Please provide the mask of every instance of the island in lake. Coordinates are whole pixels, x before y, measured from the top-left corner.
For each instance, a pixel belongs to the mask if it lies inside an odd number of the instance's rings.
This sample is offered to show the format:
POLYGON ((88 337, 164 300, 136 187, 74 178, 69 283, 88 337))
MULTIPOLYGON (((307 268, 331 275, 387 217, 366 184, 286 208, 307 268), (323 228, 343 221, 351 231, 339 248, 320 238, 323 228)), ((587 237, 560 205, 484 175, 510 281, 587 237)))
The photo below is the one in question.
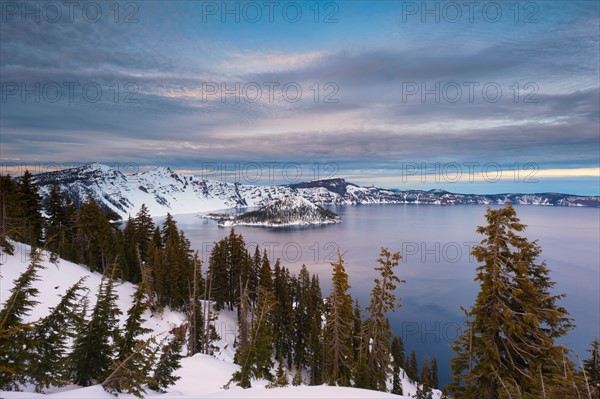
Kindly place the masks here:
POLYGON ((274 227, 298 225, 314 225, 338 223, 341 222, 341 217, 333 212, 317 205, 300 196, 288 196, 274 201, 258 209, 240 214, 230 214, 210 213, 203 215, 203 217, 217 220, 220 227, 241 225, 274 227))

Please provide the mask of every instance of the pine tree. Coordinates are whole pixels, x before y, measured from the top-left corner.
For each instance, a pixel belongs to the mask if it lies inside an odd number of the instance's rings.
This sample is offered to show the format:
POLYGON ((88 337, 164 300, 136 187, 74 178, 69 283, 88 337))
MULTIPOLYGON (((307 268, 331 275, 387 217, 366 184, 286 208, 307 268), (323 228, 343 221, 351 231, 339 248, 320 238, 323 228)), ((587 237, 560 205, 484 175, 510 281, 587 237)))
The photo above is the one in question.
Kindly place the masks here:
POLYGON ((143 317, 144 312, 148 309, 148 304, 146 294, 146 286, 141 283, 137 287, 135 292, 133 295, 133 301, 132 305, 128 311, 122 337, 119 344, 117 359, 121 361, 125 360, 133 351, 140 341, 139 336, 151 332, 151 329, 143 327, 142 324, 146 321, 143 317))
POLYGON ((144 398, 145 391, 145 385, 152 385, 154 380, 150 375, 156 358, 155 339, 153 336, 145 340, 136 340, 135 344, 128 353, 126 357, 113 360, 113 364, 109 375, 101 384, 106 391, 114 393, 126 392, 140 398, 144 398))
POLYGON ((193 276, 193 263, 191 255, 190 244, 183 232, 178 229, 175 221, 171 215, 167 214, 162 230, 162 239, 164 247, 163 252, 163 257, 164 267, 168 269, 165 280, 166 284, 166 304, 175 309, 182 309, 188 302, 190 295, 190 282, 193 276))
POLYGON ((348 276, 345 270, 343 255, 339 252, 337 262, 332 262, 333 271, 332 282, 333 287, 331 295, 328 298, 328 305, 330 309, 326 317, 326 326, 325 345, 327 349, 327 367, 328 383, 332 385, 349 386, 352 366, 351 362, 352 356, 352 319, 353 315, 352 310, 352 298, 348 292, 350 287, 348 283, 348 276))
POLYGON ((310 324, 310 328, 308 338, 307 362, 310 369, 310 385, 321 385, 324 380, 323 375, 324 371, 323 362, 324 347, 322 326, 323 306, 323 300, 319 280, 317 275, 311 276, 310 292, 307 312, 310 324))
POLYGON ((113 240, 113 228, 108 217, 95 200, 90 196, 77 212, 76 231, 74 239, 74 244, 77 249, 76 262, 87 265, 91 271, 98 271, 103 272, 107 269, 109 265, 113 264, 116 256, 115 246, 113 240))
POLYGON ((21 212, 19 205, 19 196, 18 187, 14 179, 9 175, 0 175, 0 249, 11 255, 14 253, 14 246, 7 240, 10 238, 18 238, 22 231, 21 227, 22 223, 19 219, 21 212))
POLYGON ((401 367, 399 368, 404 368, 404 359, 405 355, 404 348, 404 344, 402 338, 398 336, 394 336, 392 339, 391 350, 390 350, 392 357, 394 366, 401 367))
POLYGON ((65 236, 64 232, 66 227, 66 208, 64 203, 65 201, 59 186, 57 183, 54 183, 49 190, 48 196, 45 207, 48 217, 46 225, 45 243, 47 249, 59 254, 62 245, 61 241, 65 236))
POLYGON ((287 374, 284 368, 283 363, 283 359, 279 357, 277 370, 276 372, 275 381, 267 386, 267 388, 282 387, 288 386, 289 382, 287 378, 287 374))
POLYGON ((397 289, 397 283, 404 283, 394 274, 394 268, 398 266, 399 261, 401 258, 399 251, 393 254, 386 248, 381 248, 380 258, 376 260, 381 266, 374 268, 380 273, 380 277, 374 280, 375 284, 371 294, 371 302, 368 308, 369 316, 365 324, 365 333, 369 356, 368 363, 371 380, 371 389, 386 391, 386 381, 389 367, 390 349, 389 344, 391 337, 391 331, 384 315, 389 311, 394 311, 400 305, 393 292, 397 289))
POLYGON ((293 312, 292 299, 289 290, 289 274, 285 268, 281 267, 279 259, 277 259, 274 269, 274 283, 275 305, 273 312, 273 330, 275 345, 275 354, 276 358, 288 359, 291 355, 291 350, 293 349, 291 337, 293 333, 293 312))
POLYGON ((43 219, 41 212, 42 208, 41 203, 41 198, 38 192, 37 186, 33 181, 33 176, 27 169, 19 180, 18 186, 20 197, 19 203, 23 225, 23 233, 22 240, 30 244, 35 247, 40 244, 42 239, 43 219))
MULTIPOLYGON (((518 235, 526 226, 520 223, 512 206, 509 204, 498 210, 488 209, 486 216, 488 225, 479 227, 477 232, 486 236, 479 245, 473 248, 472 253, 482 265, 478 267, 476 279, 480 284, 480 290, 471 312, 473 319, 469 338, 459 337, 456 343, 461 347, 470 342, 472 358, 472 370, 468 375, 459 365, 465 365, 464 357, 454 361, 453 374, 462 376, 461 384, 471 380, 476 390, 475 394, 487 399, 498 399, 505 386, 517 386, 522 395, 539 395, 539 389, 551 389, 546 383, 542 388, 539 382, 546 376, 555 375, 553 364, 559 364, 562 353, 555 345, 554 340, 561 337, 572 327, 567 311, 556 303, 562 296, 549 294, 554 284, 549 277, 549 271, 545 263, 536 261, 541 252, 538 244, 518 235)), ((555 378, 548 378, 550 385, 555 378)))
MULTIPOLYGON (((205 283, 202 277, 202 265, 197 250, 193 256, 194 274, 192 280, 192 287, 190 295, 188 315, 189 330, 188 351, 188 355, 192 356, 197 353, 202 352, 206 346, 204 341, 207 339, 207 334, 205 334, 205 328, 207 328, 205 324, 205 307, 210 305, 201 301, 201 294, 205 287, 205 283)), ((210 325, 209 329, 215 327, 210 325)))
POLYGON ((300 369, 297 369, 292 381, 292 385, 294 386, 298 386, 302 385, 303 381, 302 372, 300 369))
POLYGON ((438 365, 436 357, 433 357, 431 363, 430 386, 435 389, 439 389, 438 365))
POLYGON ((147 260, 148 252, 153 236, 156 227, 148 209, 144 203, 134 218, 134 222, 136 235, 136 241, 139 247, 141 260, 147 260))
POLYGON ((400 337, 394 336, 392 340, 390 351, 391 357, 392 355, 393 372, 392 389, 391 393, 399 395, 402 395, 403 393, 400 374, 401 370, 404 366, 404 345, 402 340, 400 337))
POLYGON ((600 340, 596 337, 592 343, 591 348, 587 351, 590 352, 590 358, 583 361, 584 378, 590 388, 590 394, 592 398, 596 399, 600 398, 600 340))
POLYGON ((180 361, 182 357, 181 352, 183 348, 185 333, 185 329, 181 327, 176 329, 175 330, 174 335, 169 342, 162 347, 161 355, 157 364, 151 381, 148 386, 154 390, 164 390, 181 378, 173 374, 176 370, 180 368, 180 361))
POLYGON ((417 382, 418 382, 418 365, 416 356, 416 352, 412 351, 409 359, 407 363, 408 367, 406 371, 408 376, 412 381, 417 382))
POLYGON ((451 360, 451 376, 453 380, 448 386, 448 390, 454 394, 458 398, 470 398, 475 397, 475 377, 473 373, 474 362, 473 339, 473 323, 471 313, 466 309, 461 307, 466 319, 465 326, 459 334, 452 347, 456 354, 451 360))
POLYGON ((420 382, 422 386, 423 397, 427 397, 427 393, 431 393, 431 371, 430 360, 428 356, 426 355, 423 362, 421 371, 421 375, 420 382))
POLYGON ((31 262, 27 269, 16 279, 4 306, 0 311, 0 389, 7 390, 18 389, 19 385, 27 382, 27 376, 29 372, 29 364, 33 357, 32 351, 36 344, 32 331, 33 327, 30 323, 25 323, 23 318, 29 315, 33 307, 39 303, 34 298, 39 294, 39 290, 32 285, 39 280, 38 271, 44 267, 40 264, 40 254, 32 249, 30 256, 31 262))
POLYGON ((251 388, 251 379, 258 379, 263 378, 270 381, 274 378, 271 373, 273 349, 273 329, 270 314, 274 308, 275 304, 274 293, 267 288, 261 285, 259 288, 259 300, 254 321, 247 344, 243 346, 239 346, 236 352, 236 360, 241 367, 241 369, 233 374, 232 381, 236 383, 243 388, 251 388))
POLYGON ((40 392, 51 386, 60 387, 69 383, 68 355, 69 343, 76 336, 73 327, 81 322, 82 298, 81 292, 87 289, 82 285, 87 278, 83 277, 66 291, 58 305, 50 310, 50 314, 37 322, 34 328, 35 345, 33 359, 30 366, 29 376, 36 387, 36 392, 40 392))
POLYGON ((118 342, 120 341, 118 329, 118 317, 121 313, 116 303, 118 298, 115 292, 113 275, 103 277, 98 293, 95 307, 92 312, 91 319, 75 338, 73 350, 71 354, 71 363, 73 367, 73 380, 77 385, 87 386, 104 381, 108 375, 112 365, 112 360, 116 351, 118 342))
POLYGON ((298 278, 295 281, 295 295, 294 302, 297 304, 293 310, 293 331, 292 344, 295 356, 295 360, 294 364, 296 368, 301 370, 308 366, 308 344, 310 332, 310 316, 309 311, 311 304, 310 275, 305 265, 302 265, 298 278))

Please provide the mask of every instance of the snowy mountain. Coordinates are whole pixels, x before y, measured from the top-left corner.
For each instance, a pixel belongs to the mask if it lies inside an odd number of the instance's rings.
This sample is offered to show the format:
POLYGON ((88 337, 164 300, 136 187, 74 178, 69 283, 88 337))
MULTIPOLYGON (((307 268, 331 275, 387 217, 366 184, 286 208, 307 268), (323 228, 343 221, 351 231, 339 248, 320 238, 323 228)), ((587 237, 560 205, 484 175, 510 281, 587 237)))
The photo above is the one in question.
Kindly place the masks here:
MULTIPOLYGON (((181 359, 181 368, 175 372, 181 378, 163 394, 148 389, 146 397, 169 398, 318 398, 387 398, 408 399, 416 392, 417 386, 406 378, 403 371, 402 385, 406 396, 401 397, 387 393, 360 389, 324 386, 294 386, 266 389, 267 380, 252 381, 253 388, 247 390, 234 386, 227 390, 223 388, 228 382, 234 372, 239 370, 239 366, 233 363, 235 349, 233 345, 238 330, 236 311, 221 310, 217 319, 214 323, 221 339, 213 344, 219 348, 215 356, 199 354, 181 359)), ((84 284, 89 291, 90 299, 95 297, 102 278, 101 274, 90 272, 88 268, 60 259, 55 264, 49 261, 47 253, 42 263, 44 269, 39 272, 40 279, 33 284, 39 290, 39 294, 35 299, 39 302, 30 314, 24 316, 24 322, 34 322, 49 313, 50 308, 56 306, 69 287, 83 277, 87 277, 84 284)), ((14 281, 25 271, 29 263, 30 246, 13 242, 16 251, 13 256, 0 251, 0 274, 2 278, 0 286, 0 308, 4 307, 14 281)), ((98 385, 84 387, 71 385, 61 388, 50 388, 46 394, 34 393, 34 386, 25 387, 24 392, 0 390, 0 397, 28 399, 33 398, 77 398, 81 399, 116 398, 98 385)), ((143 327, 150 329, 149 335, 164 336, 185 321, 185 314, 167 309, 160 314, 152 314, 148 309, 144 315, 145 320, 143 327)), ((136 289, 136 285, 126 282, 117 285, 118 305, 122 312, 120 319, 120 329, 125 325, 127 310, 132 306, 132 296, 136 289)), ((134 398, 128 394, 119 394, 118 398, 134 398)), ((434 399, 438 399, 440 392, 434 390, 434 399)))
POLYGON ((300 196, 291 196, 276 200, 256 210, 237 215, 233 214, 212 214, 206 215, 212 218, 217 218, 219 226, 251 225, 258 226, 272 226, 270 227, 297 225, 313 225, 337 223, 341 222, 341 218, 336 214, 317 205, 300 196))
POLYGON ((398 203, 447 205, 462 204, 503 204, 508 201, 518 204, 561 206, 579 206, 600 207, 600 196, 581 196, 553 193, 529 194, 496 194, 492 195, 456 194, 441 190, 424 191, 420 190, 391 190, 374 187, 362 187, 339 178, 285 185, 260 186, 203 179, 190 175, 179 174, 169 168, 161 167, 146 172, 126 174, 104 165, 94 163, 80 167, 35 175, 43 197, 48 194, 51 185, 55 182, 77 202, 81 202, 91 195, 103 208, 113 210, 123 218, 136 213, 144 203, 153 216, 161 216, 169 212, 173 214, 207 212, 229 208, 264 206, 276 199, 299 195, 314 204, 324 205, 335 204, 375 204, 398 203))

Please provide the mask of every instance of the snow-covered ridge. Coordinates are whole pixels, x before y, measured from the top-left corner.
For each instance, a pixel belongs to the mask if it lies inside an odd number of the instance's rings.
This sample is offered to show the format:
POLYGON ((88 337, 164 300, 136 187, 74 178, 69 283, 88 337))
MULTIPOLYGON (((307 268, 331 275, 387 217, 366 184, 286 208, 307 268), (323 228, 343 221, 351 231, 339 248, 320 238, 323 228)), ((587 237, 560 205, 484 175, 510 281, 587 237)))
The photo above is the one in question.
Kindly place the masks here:
POLYGON ((237 215, 210 214, 209 217, 218 219, 219 226, 232 226, 239 225, 262 226, 268 226, 275 227, 297 225, 314 225, 338 223, 341 222, 341 218, 336 214, 317 205, 300 196, 293 196, 275 200, 257 210, 237 215))
POLYGON ((123 218, 134 215, 144 203, 153 216, 162 216, 169 212, 173 214, 207 212, 229 208, 264 206, 276 199, 295 196, 300 196, 314 204, 324 205, 335 204, 374 204, 397 203, 447 205, 460 204, 503 204, 509 201, 517 204, 600 207, 600 196, 580 196, 552 193, 530 194, 500 194, 490 195, 456 194, 441 190, 424 191, 420 190, 397 191, 373 187, 362 187, 339 178, 285 185, 260 186, 203 179, 190 175, 180 174, 166 167, 161 167, 146 172, 126 174, 104 165, 93 163, 81 167, 35 175, 41 193, 44 197, 48 193, 52 183, 56 182, 77 202, 82 202, 90 195, 106 209, 111 209, 123 218))
MULTIPOLYGON (((399 396, 388 393, 361 389, 326 386, 292 386, 281 388, 266 389, 267 380, 253 381, 253 388, 247 390, 234 386, 227 390, 223 389, 235 371, 240 367, 232 362, 235 351, 234 343, 238 329, 236 311, 221 310, 215 324, 216 329, 222 338, 214 343, 219 349, 214 357, 202 354, 182 358, 181 367, 174 373, 181 378, 163 394, 148 389, 145 398, 192 398, 196 399, 229 398, 316 398, 360 398, 364 399, 383 398, 410 399, 417 389, 416 384, 406 378, 405 372, 401 371, 401 382, 406 396, 399 396)), ((24 322, 33 322, 47 315, 51 307, 56 306, 69 287, 83 277, 87 277, 83 285, 89 290, 90 300, 95 297, 102 278, 101 274, 90 272, 88 268, 64 260, 59 258, 55 264, 49 261, 47 253, 41 263, 45 267, 39 273, 40 279, 32 284, 40 293, 35 299, 39 302, 30 314, 24 316, 24 322)), ((21 399, 46 398, 108 399, 116 397, 104 391, 100 385, 85 387, 71 385, 61 388, 50 388, 46 394, 33 393, 34 386, 26 386, 23 392, 0 390, 0 398, 17 398, 21 399)), ((0 309, 10 294, 13 283, 29 264, 30 246, 13 242, 16 251, 12 256, 0 251, 0 309)), ((143 327, 151 330, 147 335, 165 336, 173 329, 186 321, 184 313, 172 311, 167 308, 161 313, 155 315, 146 309, 143 327)), ((123 328, 136 286, 128 282, 117 284, 116 290, 118 297, 117 305, 122 313, 119 318, 120 328, 123 328)), ((132 394, 118 394, 119 398, 133 398, 132 394)), ((434 390, 434 399, 439 399, 440 391, 434 390)))

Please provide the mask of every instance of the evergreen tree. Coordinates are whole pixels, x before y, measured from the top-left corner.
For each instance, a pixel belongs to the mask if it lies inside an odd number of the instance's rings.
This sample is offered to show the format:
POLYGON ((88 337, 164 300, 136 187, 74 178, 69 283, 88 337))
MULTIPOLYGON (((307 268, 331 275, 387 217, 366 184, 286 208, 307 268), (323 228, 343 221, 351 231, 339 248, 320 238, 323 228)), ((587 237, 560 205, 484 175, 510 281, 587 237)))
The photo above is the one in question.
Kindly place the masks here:
POLYGON ((277 370, 276 372, 275 381, 267 386, 267 388, 282 387, 288 386, 289 382, 287 378, 287 374, 284 368, 283 363, 283 359, 279 357, 277 370))
POLYGON ((405 354, 404 349, 404 344, 402 338, 398 336, 394 336, 392 339, 391 350, 390 350, 393 361, 393 365, 401 368, 405 368, 404 361, 405 354))
POLYGON ((295 363, 296 368, 301 370, 308 366, 308 344, 310 332, 311 318, 309 311, 311 307, 311 292, 310 275, 305 265, 302 265, 298 278, 296 279, 295 298, 296 305, 293 314, 293 346, 295 357, 295 363))
POLYGON ((467 309, 460 307, 465 314, 466 321, 463 330, 459 330, 459 334, 452 347, 456 354, 451 360, 451 376, 453 380, 448 386, 448 390, 459 398, 470 398, 475 397, 475 380, 473 372, 474 363, 472 314, 467 309))
POLYGON ((593 342, 588 352, 590 352, 590 358, 583 361, 583 367, 585 374, 585 378, 590 389, 590 393, 594 399, 600 398, 600 340, 596 337, 593 342))
POLYGON ((40 392, 51 386, 59 387, 69 384, 68 354, 69 343, 75 336, 73 326, 81 324, 82 297, 81 292, 87 289, 83 285, 86 278, 84 277, 70 287, 65 293, 56 307, 50 309, 50 314, 37 322, 34 328, 35 345, 33 358, 30 367, 29 374, 36 387, 36 392, 40 392))
POLYGON ((232 381, 236 383, 243 388, 251 388, 251 379, 258 379, 263 378, 270 381, 274 378, 271 373, 273 349, 273 329, 272 322, 269 317, 275 305, 275 300, 273 292, 261 285, 258 292, 259 298, 254 322, 251 329, 249 339, 246 345, 237 347, 236 356, 236 360, 241 367, 241 369, 233 374, 232 381))
POLYGON ((115 393, 126 392, 140 398, 144 398, 145 391, 145 385, 152 385, 155 381, 150 375, 156 358, 155 339, 152 337, 146 340, 136 340, 135 344, 128 353, 127 357, 114 359, 112 367, 109 375, 101 384, 106 391, 115 393))
POLYGON ((13 254, 14 248, 12 244, 8 240, 8 238, 19 238, 19 233, 22 233, 21 226, 22 224, 19 219, 21 211, 19 205, 19 196, 18 187, 14 179, 9 175, 0 175, 0 249, 9 254, 13 254))
POLYGON ((190 282, 193 276, 193 263, 191 256, 190 243, 181 231, 177 228, 176 223, 171 215, 167 214, 162 230, 163 235, 162 239, 164 247, 163 252, 163 258, 164 266, 169 271, 166 275, 166 304, 176 309, 181 309, 188 303, 188 299, 190 295, 190 282))
POLYGON ((324 380, 323 375, 324 371, 323 364, 324 345, 323 340, 322 322, 323 310, 323 301, 318 276, 314 275, 311 278, 310 295, 310 299, 307 312, 310 322, 310 329, 308 339, 308 362, 310 369, 310 385, 321 385, 324 380))
POLYGON ((365 341, 369 346, 368 350, 369 356, 368 363, 372 389, 385 391, 390 357, 390 348, 389 344, 392 334, 385 316, 388 311, 395 311, 395 308, 400 306, 399 302, 394 295, 398 283, 404 283, 395 274, 394 269, 398 264, 401 257, 399 251, 393 254, 386 248, 381 248, 380 258, 376 259, 381 266, 374 268, 380 273, 380 277, 374 280, 375 284, 372 290, 370 304, 367 308, 369 316, 365 324, 365 334, 367 338, 365 341))
POLYGON ((409 359, 407 363, 408 367, 406 371, 409 378, 410 379, 415 382, 418 382, 418 365, 416 356, 416 352, 412 351, 409 359))
POLYGON ((393 371, 392 391, 391 392, 398 395, 402 395, 403 393, 400 374, 401 370, 404 366, 404 345, 402 340, 399 336, 394 336, 392 340, 390 351, 392 357, 393 371))
POLYGON ((45 243, 47 249, 59 254, 60 254, 61 240, 65 237, 64 230, 66 226, 66 208, 64 202, 64 198, 58 184, 54 182, 49 191, 45 208, 48 216, 46 226, 45 243))
POLYGON ((272 313, 273 323, 273 329, 275 348, 275 357, 285 359, 290 358, 293 347, 291 341, 293 322, 293 312, 292 299, 289 290, 289 275, 285 268, 281 267, 279 259, 276 260, 274 268, 274 283, 275 305, 272 313))
POLYGON ((41 212, 42 208, 40 194, 39 196, 37 186, 33 181, 33 176, 27 169, 19 180, 18 188, 20 196, 19 200, 20 212, 23 224, 23 233, 21 240, 26 242, 35 247, 39 245, 42 239, 43 219, 41 212))
POLYGON ((151 381, 148 386, 154 390, 164 390, 181 378, 173 374, 173 372, 180 368, 180 361, 182 357, 181 352, 183 348, 185 333, 185 328, 179 328, 175 330, 173 338, 166 344, 162 348, 161 355, 157 364, 151 381))
POLYGON ((292 385, 294 386, 298 386, 302 385, 303 381, 302 375, 302 371, 299 369, 297 369, 292 381, 292 385))
POLYGON ((144 203, 134 218, 134 223, 136 235, 136 242, 139 248, 141 260, 147 260, 148 252, 153 236, 156 227, 148 209, 144 203))
POLYGON ((422 385, 423 396, 427 396, 427 393, 431 391, 431 371, 430 360, 428 356, 426 355, 423 362, 421 370, 421 375, 420 382, 422 385))
POLYGON ((33 357, 32 351, 36 344, 32 331, 33 326, 29 323, 25 323, 23 318, 29 315, 33 307, 40 302, 34 299, 39 293, 38 289, 32 286, 35 282, 40 280, 37 272, 44 267, 40 263, 40 254, 32 249, 30 256, 31 262, 25 271, 15 280, 9 296, 0 312, 0 389, 7 390, 18 389, 19 385, 26 383, 29 370, 28 366, 33 357))
POLYGON ((435 389, 439 389, 438 365, 436 357, 433 357, 431 363, 430 386, 435 389))
POLYGON ((473 248, 472 253, 482 265, 478 267, 476 279, 480 284, 480 290, 471 312, 473 319, 469 339, 458 337, 457 344, 462 347, 469 341, 472 357, 472 369, 469 374, 460 370, 460 365, 466 363, 460 358, 454 361, 454 374, 462 376, 461 384, 472 381, 477 395, 487 399, 498 399, 505 386, 517 386, 522 395, 542 395, 539 389, 549 390, 556 373, 554 364, 561 364, 562 351, 555 346, 554 340, 561 337, 572 327, 567 311, 556 303, 563 295, 554 296, 550 292, 554 284, 549 277, 549 271, 545 263, 536 261, 541 252, 538 244, 518 235, 526 228, 519 220, 513 207, 509 204, 498 210, 488 209, 486 216, 489 225, 478 227, 477 232, 485 236, 479 245, 473 248), (542 388, 540 381, 544 380, 548 377, 542 388))
POLYGON ((333 287, 331 295, 328 298, 328 305, 330 309, 326 317, 325 333, 325 345, 327 349, 327 367, 328 383, 332 385, 349 386, 352 367, 351 363, 352 355, 352 320, 353 316, 352 305, 352 298, 348 292, 350 286, 348 283, 348 276, 345 270, 343 255, 339 253, 337 262, 332 262, 333 271, 332 282, 333 287))
POLYGON ((139 247, 137 233, 135 223, 133 219, 129 217, 122 232, 121 240, 122 244, 122 259, 121 278, 124 280, 130 281, 137 284, 141 278, 140 264, 141 260, 138 256, 139 252, 139 247))
POLYGON ((117 358, 119 361, 123 361, 132 353, 134 349, 141 341, 138 336, 151 332, 151 329, 143 327, 142 324, 146 321, 143 317, 144 312, 148 309, 148 304, 146 294, 146 286, 141 283, 137 287, 135 292, 133 295, 133 303, 127 313, 127 319, 124 328, 123 335, 119 343, 117 358))
POLYGON ((91 319, 75 338, 73 350, 71 354, 71 361, 73 368, 73 380, 77 385, 87 386, 104 381, 108 375, 112 365, 112 360, 116 351, 116 346, 120 340, 118 329, 118 317, 121 313, 116 303, 118 298, 115 292, 113 275, 103 278, 99 289, 95 306, 92 312, 91 319))
POLYGON ((91 271, 97 271, 104 272, 108 265, 113 265, 116 253, 116 245, 114 245, 113 229, 108 217, 95 200, 90 196, 77 212, 76 231, 74 239, 74 244, 77 249, 77 255, 75 260, 79 263, 85 264, 89 267, 91 271))

